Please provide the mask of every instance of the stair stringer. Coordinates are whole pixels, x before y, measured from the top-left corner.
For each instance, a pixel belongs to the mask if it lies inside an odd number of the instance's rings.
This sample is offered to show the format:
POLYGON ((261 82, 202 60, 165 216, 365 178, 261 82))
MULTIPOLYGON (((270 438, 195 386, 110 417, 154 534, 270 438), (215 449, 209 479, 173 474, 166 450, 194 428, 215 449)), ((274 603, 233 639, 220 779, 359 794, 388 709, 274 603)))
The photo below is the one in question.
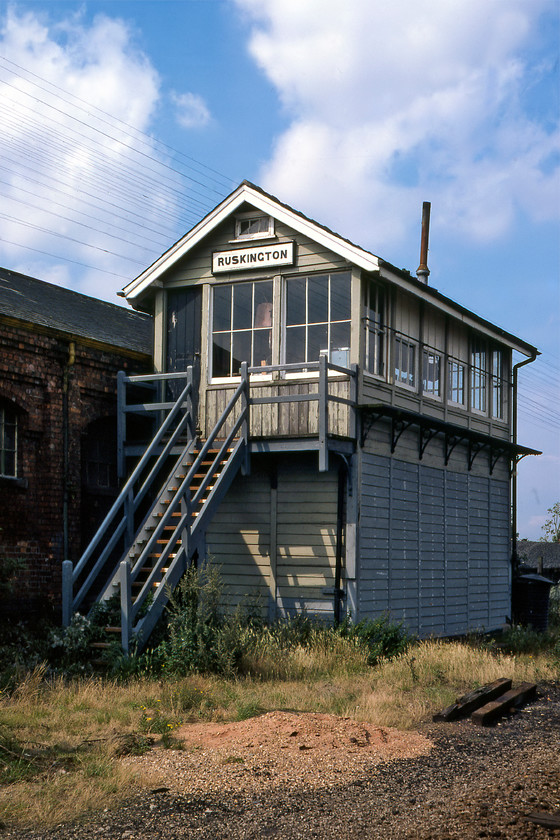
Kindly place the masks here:
MULTIPOLYGON (((227 462, 204 503, 191 528, 185 528, 182 533, 186 536, 172 560, 145 614, 131 628, 131 638, 135 638, 138 652, 142 650, 169 600, 172 593, 189 566, 193 556, 201 544, 208 528, 222 500, 245 461, 245 452, 246 444, 241 438, 236 444, 227 462)), ((134 606, 132 618, 134 623, 134 606)))

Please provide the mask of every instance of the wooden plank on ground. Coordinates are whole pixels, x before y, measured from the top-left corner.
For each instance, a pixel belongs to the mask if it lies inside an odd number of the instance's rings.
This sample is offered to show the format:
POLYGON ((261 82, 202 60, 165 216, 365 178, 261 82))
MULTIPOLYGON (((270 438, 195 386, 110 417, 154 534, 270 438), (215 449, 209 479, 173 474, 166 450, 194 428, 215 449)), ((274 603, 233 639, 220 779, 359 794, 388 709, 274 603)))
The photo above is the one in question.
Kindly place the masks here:
POLYGON ((512 683, 511 679, 501 678, 494 682, 478 688, 463 696, 450 706, 433 716, 433 721, 453 721, 463 716, 467 716, 480 707, 495 699, 511 688, 512 683))
POLYGON ((507 713, 513 708, 518 707, 535 698, 536 694, 536 685, 529 683, 523 683, 515 689, 508 691, 497 699, 476 710, 471 716, 472 721, 478 725, 487 725, 493 722, 497 718, 507 713))
POLYGON ((560 814, 551 814, 544 812, 533 812, 525 818, 530 822, 552 829, 560 829, 560 814))

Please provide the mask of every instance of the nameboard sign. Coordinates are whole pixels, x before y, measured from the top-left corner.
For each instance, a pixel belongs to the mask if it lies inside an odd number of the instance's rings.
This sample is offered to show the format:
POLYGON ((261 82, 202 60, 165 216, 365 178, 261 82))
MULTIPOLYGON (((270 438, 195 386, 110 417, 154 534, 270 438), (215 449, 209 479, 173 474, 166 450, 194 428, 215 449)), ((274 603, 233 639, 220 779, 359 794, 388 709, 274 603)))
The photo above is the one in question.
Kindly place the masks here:
POLYGON ((293 265, 294 261, 294 241, 277 244, 261 245, 223 251, 212 252, 212 273, 217 274, 226 272, 268 268, 293 265))

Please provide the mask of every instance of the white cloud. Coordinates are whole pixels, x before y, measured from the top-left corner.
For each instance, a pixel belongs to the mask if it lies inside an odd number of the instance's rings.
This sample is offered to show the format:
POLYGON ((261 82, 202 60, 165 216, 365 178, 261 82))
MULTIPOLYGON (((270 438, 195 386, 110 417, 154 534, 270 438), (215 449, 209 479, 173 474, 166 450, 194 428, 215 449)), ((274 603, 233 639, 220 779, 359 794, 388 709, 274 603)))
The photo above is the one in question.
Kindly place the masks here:
POLYGON ((88 25, 78 14, 55 24, 45 17, 11 8, 0 22, 0 111, 3 129, 0 135, 0 193, 3 199, 0 214, 0 262, 8 267, 67 285, 70 275, 72 287, 114 300, 115 293, 162 250, 169 237, 148 233, 145 229, 163 208, 173 213, 172 201, 157 177, 151 178, 140 172, 147 159, 158 167, 157 150, 143 133, 149 125, 160 97, 158 74, 146 57, 135 45, 135 34, 125 22, 99 15, 88 25), (47 255, 61 255, 69 260, 64 269, 54 267, 47 255), (99 266, 101 273, 86 270, 83 266, 99 266))
POLYGON ((250 28, 249 49, 258 65, 276 87, 290 122, 260 176, 263 185, 306 211, 378 251, 397 245, 417 214, 421 199, 436 201, 442 228, 477 242, 489 242, 509 231, 519 209, 536 219, 549 219, 558 213, 558 166, 553 167, 553 151, 560 139, 557 127, 528 113, 523 102, 529 87, 543 81, 543 74, 551 73, 545 62, 531 63, 530 51, 537 36, 539 16, 551 6, 544 0, 506 0, 497 4, 482 0, 400 0, 388 3, 377 0, 307 0, 233 0, 244 12, 250 28))
POLYGON ((200 128, 207 126, 211 119, 211 114, 206 104, 201 96, 190 92, 182 94, 172 93, 171 96, 172 101, 176 107, 176 117, 178 124, 187 129, 200 128))

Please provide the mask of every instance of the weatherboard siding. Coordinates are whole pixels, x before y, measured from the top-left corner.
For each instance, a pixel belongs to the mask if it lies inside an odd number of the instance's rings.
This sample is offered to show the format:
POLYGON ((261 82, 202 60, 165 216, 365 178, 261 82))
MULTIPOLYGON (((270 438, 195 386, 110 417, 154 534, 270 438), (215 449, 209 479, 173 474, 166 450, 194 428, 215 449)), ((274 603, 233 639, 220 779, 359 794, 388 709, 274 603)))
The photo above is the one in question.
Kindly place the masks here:
POLYGON ((459 634, 474 630, 493 629, 503 624, 509 615, 510 579, 508 550, 509 486, 507 481, 429 466, 421 462, 408 462, 370 452, 364 451, 362 461, 359 580, 358 599, 360 618, 388 613, 392 619, 402 621, 414 632, 422 636, 459 634))

